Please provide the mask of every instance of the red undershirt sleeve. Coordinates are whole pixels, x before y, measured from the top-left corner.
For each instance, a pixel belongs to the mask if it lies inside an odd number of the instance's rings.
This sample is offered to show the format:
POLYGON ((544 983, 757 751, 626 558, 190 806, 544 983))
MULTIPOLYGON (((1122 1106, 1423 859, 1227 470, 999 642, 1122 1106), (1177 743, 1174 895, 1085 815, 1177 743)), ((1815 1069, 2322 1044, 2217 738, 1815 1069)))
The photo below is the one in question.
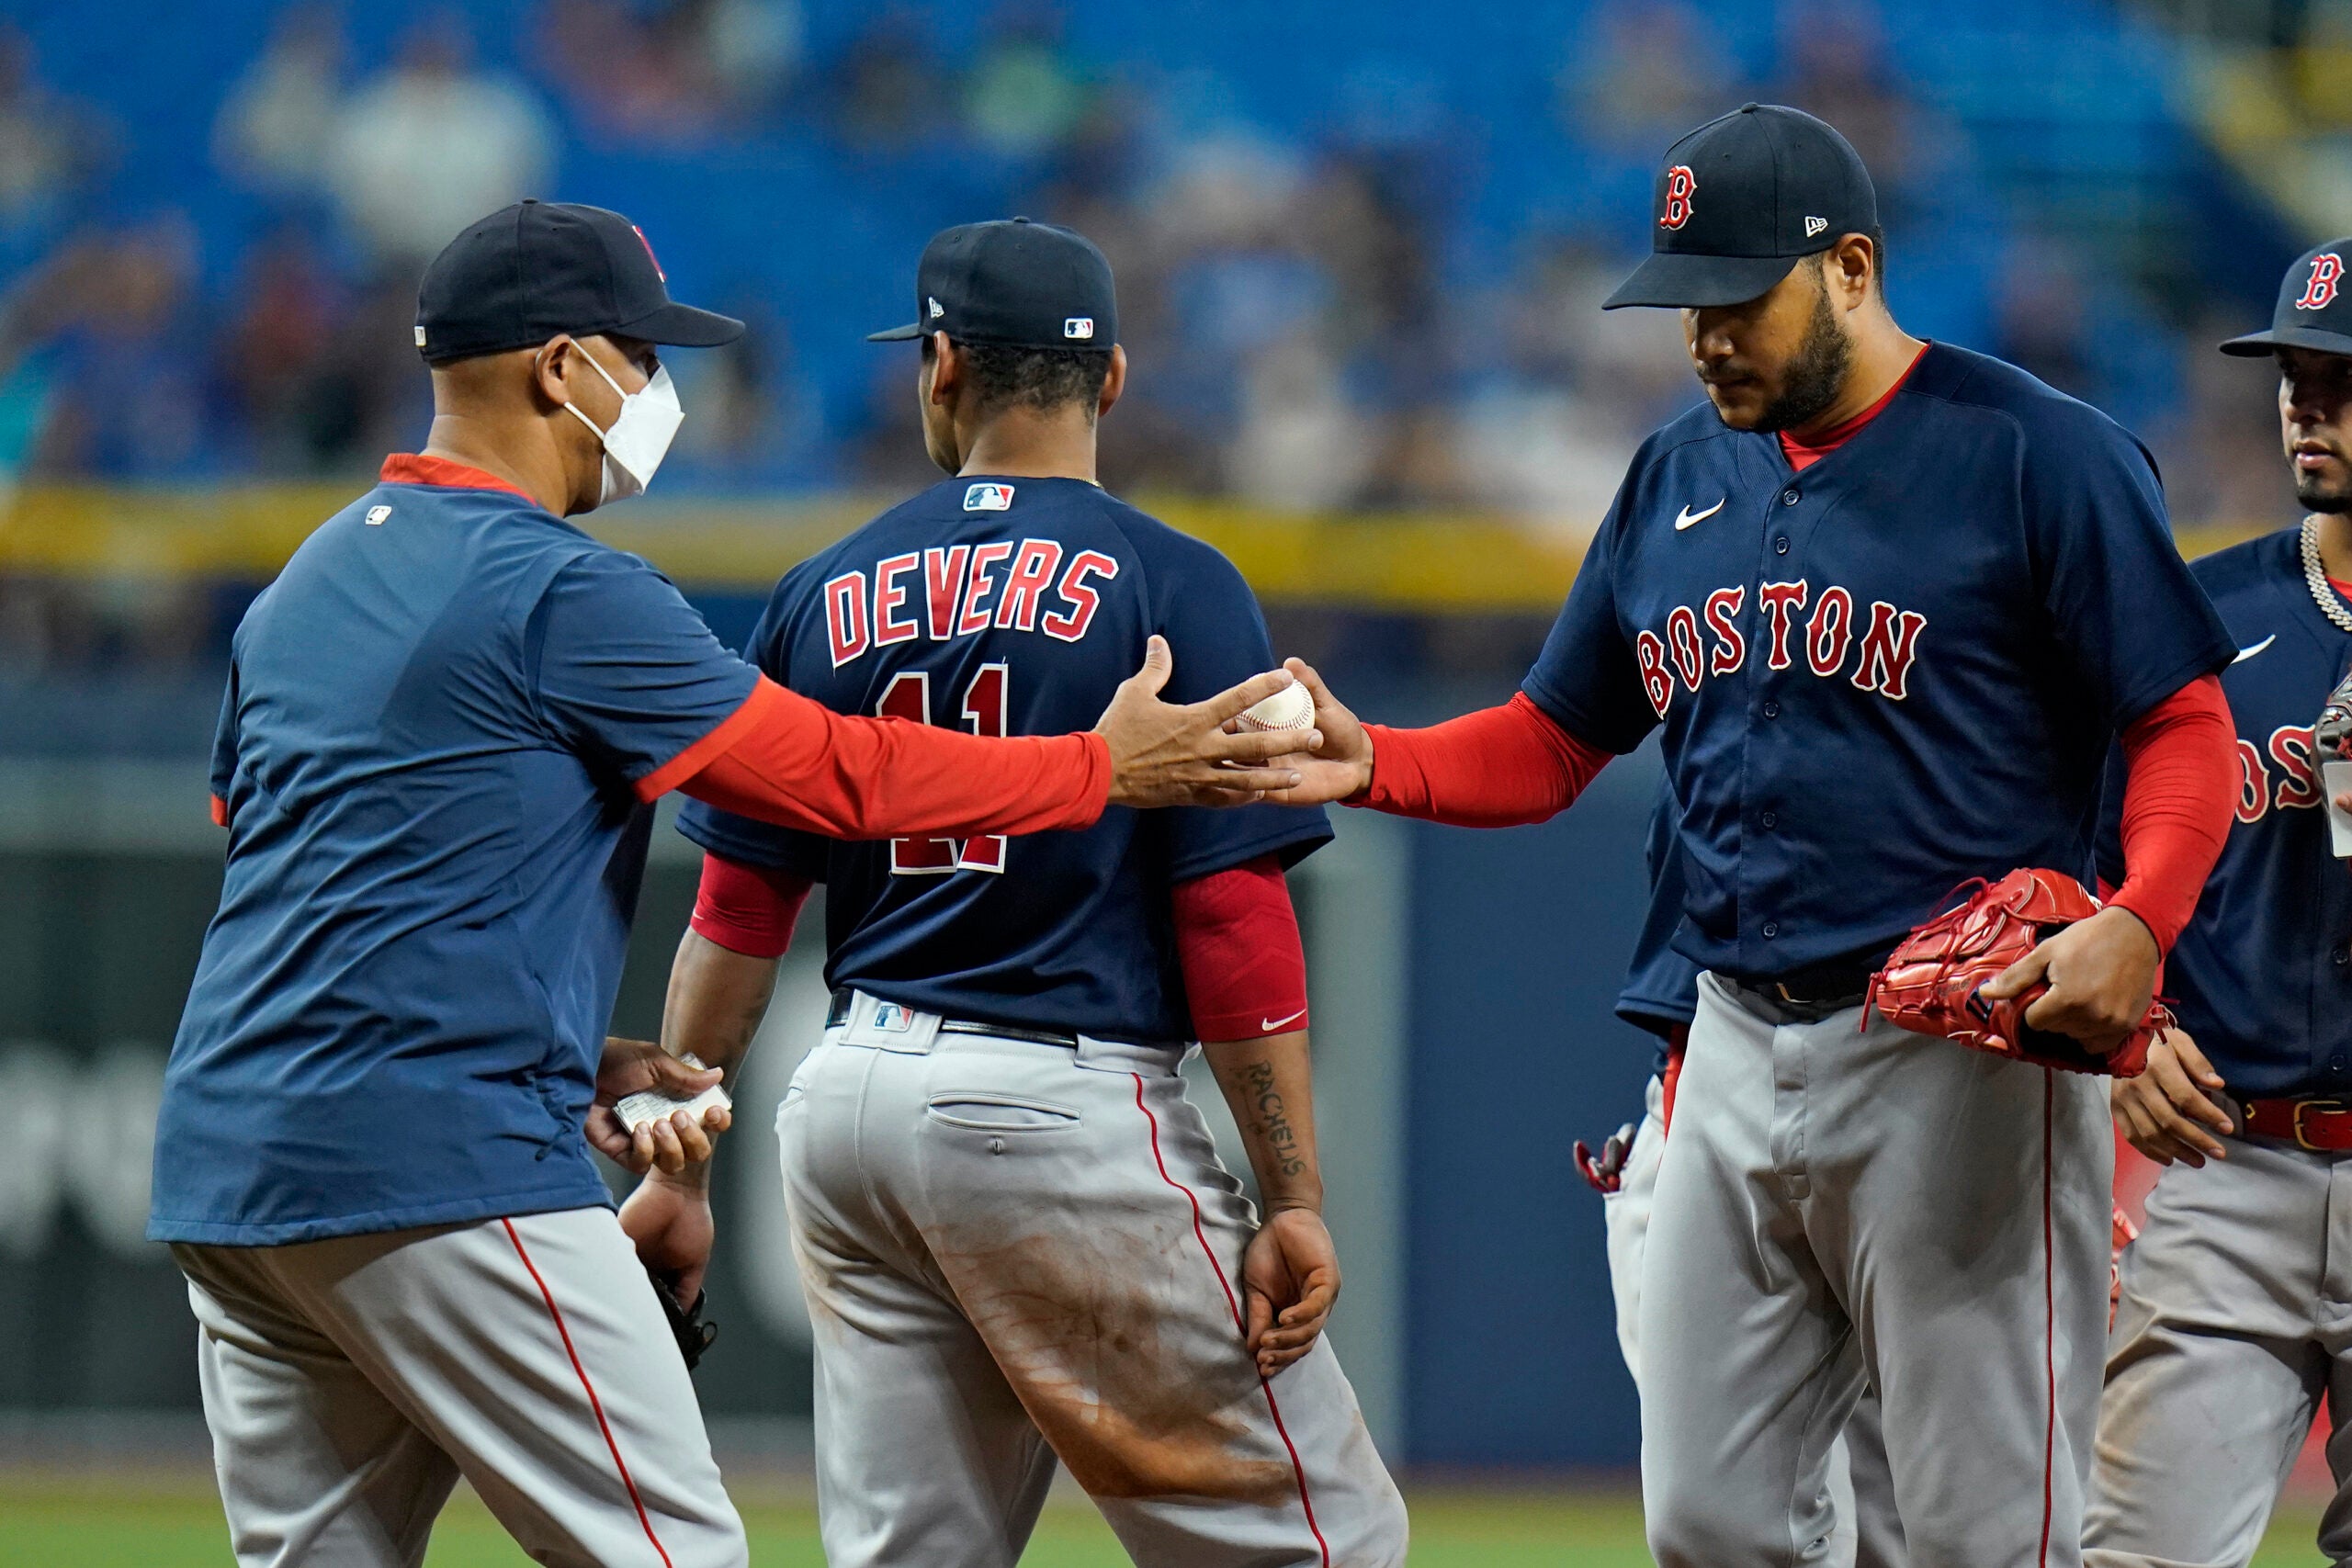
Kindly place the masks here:
POLYGON ((2240 781, 2234 727, 2218 676, 2209 673, 2186 685, 2128 726, 2120 739, 2127 764, 2120 827, 2126 877, 2107 902, 2130 909, 2148 926, 2163 953, 2168 953, 2192 914, 2229 831, 2240 781))
POLYGON ((1177 884, 1172 890, 1175 939, 1196 1038, 1204 1042, 1245 1041, 1308 1028, 1306 967, 1298 925, 1279 860, 1271 853, 1227 870, 1177 884))
POLYGON ((738 815, 837 839, 864 841, 903 836, 962 837, 1086 829, 1096 823, 1107 803, 1111 772, 1107 744, 1093 732, 1050 737, 984 738, 941 727, 837 714, 763 677, 744 705, 695 748, 638 783, 638 794, 648 801, 673 788, 738 815))
POLYGON ((791 872, 754 866, 706 852, 691 929, 719 946, 746 956, 772 959, 781 957, 789 947, 795 926, 813 886, 811 879, 791 872))
POLYGON ((1508 704, 1415 730, 1367 725, 1375 755, 1372 785, 1355 803, 1400 816, 1468 827, 1501 827, 1543 822, 1568 807, 1608 761, 1611 755, 1572 736, 1521 692, 1508 704))

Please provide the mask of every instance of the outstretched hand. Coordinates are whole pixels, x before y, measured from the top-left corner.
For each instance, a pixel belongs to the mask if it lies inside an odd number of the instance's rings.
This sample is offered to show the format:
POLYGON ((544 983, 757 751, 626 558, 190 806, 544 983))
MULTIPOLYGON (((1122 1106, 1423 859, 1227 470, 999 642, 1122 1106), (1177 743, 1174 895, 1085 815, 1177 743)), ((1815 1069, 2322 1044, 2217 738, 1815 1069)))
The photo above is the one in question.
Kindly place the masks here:
POLYGON ((1340 1273, 1333 1243, 1320 1215, 1309 1209, 1292 1208, 1273 1211, 1246 1248, 1241 1270, 1246 1298, 1246 1346, 1261 1377, 1271 1377, 1306 1354, 1325 1326, 1340 1289, 1340 1273))
POLYGON ((2045 980, 2049 989, 2028 1007, 2023 1019, 2028 1027, 2065 1035, 2103 1055, 2121 1045, 2143 1021, 2152 1000, 2160 953, 2152 931, 2128 908, 2112 905, 2056 932, 1984 987, 1984 994, 1994 999, 2011 999, 2045 980))
POLYGON ((608 1036, 599 1065, 594 1100, 582 1129, 593 1147, 637 1175, 657 1168, 673 1174, 712 1157, 712 1137, 728 1130, 732 1119, 724 1107, 707 1108, 699 1122, 682 1111, 630 1132, 613 1107, 628 1095, 651 1089, 684 1100, 718 1084, 723 1075, 716 1068, 696 1068, 667 1054, 655 1043, 608 1036))
POLYGON ((1295 732, 1227 733, 1225 727, 1251 705, 1290 683, 1281 671, 1265 672, 1200 703, 1172 705, 1158 699, 1173 671, 1172 654, 1164 637, 1150 637, 1143 667, 1120 685, 1094 729, 1105 737, 1113 766, 1110 803, 1132 807, 1244 805, 1299 784, 1299 773, 1288 766, 1264 765, 1298 743, 1295 732))
POLYGON ((1288 806, 1315 806, 1345 800, 1365 792, 1372 783, 1374 754, 1370 738, 1358 717, 1334 696, 1317 672, 1303 660, 1292 657, 1283 663, 1288 673, 1307 690, 1314 703, 1315 727, 1309 737, 1308 750, 1277 758, 1278 764, 1296 771, 1301 782, 1291 788, 1268 791, 1268 799, 1288 806))

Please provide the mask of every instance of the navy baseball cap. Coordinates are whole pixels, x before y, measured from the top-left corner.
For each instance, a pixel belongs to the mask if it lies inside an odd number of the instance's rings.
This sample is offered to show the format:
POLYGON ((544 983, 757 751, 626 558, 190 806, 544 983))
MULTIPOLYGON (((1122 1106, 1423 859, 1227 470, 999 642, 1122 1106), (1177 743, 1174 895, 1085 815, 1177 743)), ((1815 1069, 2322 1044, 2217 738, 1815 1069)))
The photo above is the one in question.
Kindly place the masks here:
POLYGON ((913 340, 942 330, 954 341, 1039 348, 1109 349, 1117 340, 1116 305, 1111 268, 1099 248, 1074 230, 1019 217, 953 227, 931 239, 919 263, 916 285, 917 320, 910 324, 867 335, 869 342, 913 340))
POLYGON ((1861 159, 1840 133, 1822 119, 1789 107, 1749 103, 1686 134, 1668 150, 1657 179, 1654 204, 1653 254, 1604 301, 1604 310, 1629 306, 1703 307, 1740 303, 1769 292, 1804 256, 1827 250, 1848 233, 1870 231, 1878 224, 1874 188, 1861 159))
POLYGON ((2352 259, 2352 237, 2329 241, 2301 256, 2287 269, 2277 298, 2270 329, 2230 339, 2219 345, 2222 353, 2244 356, 2268 355, 2276 346, 2298 347, 2325 353, 2352 355, 2352 278, 2346 276, 2346 259, 2352 259))
POLYGON ((538 345, 556 336, 617 333, 664 345, 704 347, 731 343, 745 331, 741 321, 671 301, 664 275, 643 232, 619 213, 585 205, 544 203, 529 197, 469 225, 429 265, 420 287, 415 326, 415 346, 430 364, 538 345))

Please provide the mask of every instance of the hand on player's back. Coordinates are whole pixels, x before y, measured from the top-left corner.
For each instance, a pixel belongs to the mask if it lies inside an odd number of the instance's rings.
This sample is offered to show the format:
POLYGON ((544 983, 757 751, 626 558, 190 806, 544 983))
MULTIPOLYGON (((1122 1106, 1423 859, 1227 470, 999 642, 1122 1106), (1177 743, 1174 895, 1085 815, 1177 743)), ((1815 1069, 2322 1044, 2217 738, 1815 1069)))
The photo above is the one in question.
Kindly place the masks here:
POLYGON ((2177 1159, 2200 1168, 2207 1158, 2225 1159, 2227 1150, 2219 1138, 2232 1128, 2230 1115, 2211 1098, 2222 1090, 2224 1081, 2185 1030, 2167 1030, 2151 1044, 2146 1069, 2137 1077, 2115 1081, 2110 1107, 2118 1128, 2137 1151, 2161 1165, 2169 1165, 2177 1159))
POLYGON ((1271 1377, 1306 1354, 1327 1323, 1341 1285, 1334 1245, 1319 1214, 1306 1208, 1273 1210, 1246 1249, 1242 1269, 1246 1300, 1246 1343, 1261 1376, 1271 1377))
POLYGON ((1309 735, 1309 750, 1276 758, 1277 764, 1295 770, 1301 782, 1293 787, 1270 791, 1267 798, 1280 804, 1306 807, 1345 800, 1368 789, 1373 777, 1373 750, 1370 739, 1357 716, 1332 694, 1317 672, 1301 659, 1285 660, 1285 670, 1310 692, 1315 706, 1315 728, 1309 735))
POLYGON ((2159 954, 2154 935, 2136 915, 2122 907, 2110 906, 2062 930, 1984 987, 1984 994, 1997 999, 2019 996, 2040 981, 2050 988, 2026 1010, 2025 1021, 2030 1027, 2066 1035, 2099 1054, 2114 1050, 2142 1023, 2151 1004, 2159 954))
POLYGON ((1149 637, 1144 667, 1122 683, 1094 728, 1107 739, 1113 768, 1110 803, 1132 807, 1244 805, 1300 782, 1291 768, 1262 765, 1295 742, 1296 736, 1275 732, 1227 733, 1224 727, 1250 706, 1288 685, 1280 671, 1263 673, 1198 704, 1164 704, 1157 696, 1173 671, 1172 655, 1164 637, 1149 637))
POLYGON ((608 1036, 599 1065, 595 1098, 582 1130, 593 1147, 637 1175, 656 1168, 673 1173, 712 1157, 712 1136, 727 1130, 732 1119, 720 1106, 707 1110, 699 1124, 683 1111, 639 1127, 632 1134, 614 1108, 622 1098, 651 1089, 680 1099, 690 1098, 721 1081, 718 1069, 693 1067, 664 1052, 658 1043, 608 1036))

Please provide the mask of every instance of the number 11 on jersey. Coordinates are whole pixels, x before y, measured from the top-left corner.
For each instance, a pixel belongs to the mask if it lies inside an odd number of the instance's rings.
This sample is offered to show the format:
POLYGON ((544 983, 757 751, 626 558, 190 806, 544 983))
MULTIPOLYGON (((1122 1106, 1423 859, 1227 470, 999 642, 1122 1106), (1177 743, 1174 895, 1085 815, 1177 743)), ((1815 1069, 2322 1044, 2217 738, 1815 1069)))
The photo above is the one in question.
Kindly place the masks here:
MULTIPOLYGON (((900 838, 890 840, 890 869, 893 875, 941 874, 967 870, 1001 874, 1005 864, 1006 837, 989 835, 962 840, 944 838, 900 838)), ((1004 661, 982 664, 967 685, 960 715, 975 735, 1002 739, 1007 733, 1009 667, 1004 661)), ((876 706, 877 716, 931 724, 930 672, 906 670, 894 675, 876 706)))

